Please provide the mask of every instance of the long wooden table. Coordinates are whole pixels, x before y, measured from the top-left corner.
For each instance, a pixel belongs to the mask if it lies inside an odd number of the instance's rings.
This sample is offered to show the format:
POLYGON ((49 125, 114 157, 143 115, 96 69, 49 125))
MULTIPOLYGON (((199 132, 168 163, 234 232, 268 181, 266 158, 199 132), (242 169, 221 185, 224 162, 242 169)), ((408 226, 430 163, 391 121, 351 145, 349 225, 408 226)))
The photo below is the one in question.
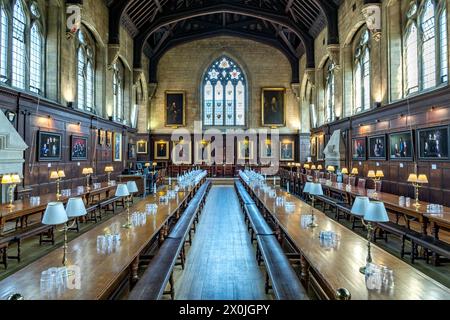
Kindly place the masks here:
MULTIPOLYGON (((90 300, 109 299, 122 284, 127 282, 130 276, 132 281, 136 281, 140 255, 153 239, 159 235, 161 241, 167 234, 169 221, 174 216, 204 181, 204 178, 192 191, 178 192, 178 197, 169 201, 167 205, 159 204, 156 215, 147 217, 146 225, 127 229, 120 227, 127 222, 127 215, 126 211, 97 226, 79 237, 68 243, 68 267, 77 267, 81 275, 80 289, 67 290, 61 294, 50 299, 61 300, 90 300), (115 252, 108 255, 97 252, 97 237, 115 229, 119 228, 121 238, 120 245, 115 252)), ((4 280, 0 282, 0 299, 7 299, 11 294, 20 293, 27 300, 45 300, 50 298, 42 295, 40 288, 41 272, 53 267, 61 267, 62 261, 62 248, 55 250, 4 280)), ((159 196, 166 194, 167 186, 156 195, 152 195, 130 208, 131 212, 144 212, 147 204, 158 203, 159 196)))
MULTIPOLYGON (((40 196, 40 204, 32 204, 30 199, 20 200, 13 202, 14 207, 10 208, 5 204, 0 205, 0 235, 3 234, 5 225, 9 221, 13 221, 17 219, 21 219, 35 214, 44 212, 48 204, 48 203, 57 201, 56 194, 47 194, 40 196)), ((89 190, 85 187, 82 193, 75 189, 71 191, 70 197, 60 196, 60 201, 64 203, 68 201, 69 198, 74 197, 80 197, 84 198, 87 205, 89 205, 89 199, 94 196, 99 196, 105 192, 108 199, 111 193, 116 189, 116 186, 112 186, 102 182, 100 188, 90 188, 89 190)))
POLYGON ((448 288, 415 269, 403 261, 374 245, 372 247, 372 255, 374 263, 387 266, 394 271, 394 288, 388 291, 371 291, 366 288, 365 277, 359 272, 359 268, 364 265, 367 254, 367 240, 346 228, 323 213, 277 187, 276 191, 278 196, 285 196, 288 201, 294 203, 296 207, 293 213, 286 212, 285 207, 276 207, 276 201, 257 188, 253 190, 247 185, 248 189, 253 193, 253 197, 261 203, 264 209, 274 221, 277 226, 279 234, 284 234, 300 253, 302 268, 302 277, 305 284, 321 289, 327 298, 333 299, 336 291, 340 288, 345 288, 350 291, 353 300, 387 300, 432 299, 445 300, 450 298, 450 292, 448 288), (320 231, 333 231, 341 237, 337 247, 332 249, 322 247, 319 238, 320 231), (313 209, 316 218, 317 228, 303 228, 301 222, 302 215, 311 215, 313 209))
POLYGON ((383 201, 386 207, 386 208, 396 213, 415 218, 420 222, 422 234, 426 235, 427 233, 428 225, 431 224, 432 228, 432 233, 437 240, 439 237, 438 233, 440 228, 450 230, 450 207, 444 207, 444 212, 441 214, 431 214, 427 212, 427 206, 429 203, 421 201, 419 202, 421 206, 417 208, 413 205, 414 201, 413 199, 410 206, 401 206, 399 203, 399 196, 392 194, 378 191, 376 197, 373 196, 373 190, 369 190, 364 188, 359 188, 352 186, 348 186, 341 183, 321 181, 320 182, 323 187, 329 188, 335 192, 340 193, 346 193, 352 196, 366 196, 373 200, 383 201))

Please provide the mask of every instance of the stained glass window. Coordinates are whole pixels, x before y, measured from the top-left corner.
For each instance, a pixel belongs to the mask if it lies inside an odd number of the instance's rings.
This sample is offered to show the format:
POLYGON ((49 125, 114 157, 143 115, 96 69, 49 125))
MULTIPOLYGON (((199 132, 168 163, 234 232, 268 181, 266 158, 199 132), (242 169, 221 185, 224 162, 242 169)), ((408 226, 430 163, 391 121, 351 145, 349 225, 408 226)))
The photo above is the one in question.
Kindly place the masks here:
POLYGON ((447 15, 446 8, 444 8, 441 13, 440 16, 440 56, 441 78, 441 82, 443 83, 448 81, 448 49, 447 26, 447 15))
POLYGON ((355 108, 355 112, 361 112, 370 109, 371 101, 371 83, 370 78, 371 74, 370 61, 370 37, 369 32, 366 28, 362 33, 355 51, 354 74, 354 88, 355 108))
POLYGON ((203 79, 203 124, 207 126, 245 126, 246 120, 245 114, 247 97, 247 83, 244 75, 240 67, 232 60, 226 56, 222 56, 211 64, 206 73, 203 79))
POLYGON ((409 94, 417 92, 419 88, 418 65, 418 57, 417 28, 415 23, 412 23, 409 27, 406 37, 406 49, 405 47, 406 55, 405 53, 406 59, 405 65, 406 73, 406 94, 409 94))
POLYGON ((30 91, 36 93, 41 94, 42 72, 42 40, 40 28, 37 23, 34 23, 31 29, 30 46, 30 91))
POLYGON ((427 89, 436 86, 436 46, 435 17, 435 10, 433 0, 429 0, 425 2, 420 21, 420 25, 422 33, 422 79, 423 89, 427 89))

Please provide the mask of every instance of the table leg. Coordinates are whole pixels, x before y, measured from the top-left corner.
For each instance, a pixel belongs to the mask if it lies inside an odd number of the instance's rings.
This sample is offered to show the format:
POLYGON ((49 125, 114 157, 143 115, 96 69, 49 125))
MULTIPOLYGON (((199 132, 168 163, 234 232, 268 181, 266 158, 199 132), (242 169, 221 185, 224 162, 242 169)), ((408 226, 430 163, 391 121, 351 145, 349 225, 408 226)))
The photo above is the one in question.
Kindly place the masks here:
POLYGON ((422 216, 421 218, 420 216, 420 221, 422 228, 422 233, 423 235, 427 235, 427 220, 422 216))
POLYGON ((432 225, 432 229, 433 237, 437 240, 439 240, 439 227, 437 223, 435 222, 434 221, 432 225))
POLYGON ((5 221, 6 220, 2 217, 0 220, 0 235, 2 235, 4 231, 5 221))
POLYGON ((135 284, 139 279, 138 273, 139 265, 139 257, 137 257, 133 262, 131 266, 131 280, 132 284, 135 284))
POLYGON ((301 279, 306 288, 308 287, 309 281, 309 264, 303 255, 302 254, 300 258, 301 268, 301 279))

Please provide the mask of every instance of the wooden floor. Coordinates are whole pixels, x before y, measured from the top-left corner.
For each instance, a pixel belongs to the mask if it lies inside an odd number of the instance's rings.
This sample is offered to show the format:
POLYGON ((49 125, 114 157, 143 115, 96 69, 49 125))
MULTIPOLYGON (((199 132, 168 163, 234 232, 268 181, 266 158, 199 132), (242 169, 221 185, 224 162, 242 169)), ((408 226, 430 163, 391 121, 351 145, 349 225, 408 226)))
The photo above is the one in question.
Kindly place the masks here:
POLYGON ((210 192, 194 238, 193 244, 188 253, 185 270, 181 273, 175 284, 176 300, 266 300, 271 298, 264 293, 264 274, 258 266, 255 257, 255 250, 251 243, 250 239, 239 204, 237 196, 232 186, 214 186, 210 192))

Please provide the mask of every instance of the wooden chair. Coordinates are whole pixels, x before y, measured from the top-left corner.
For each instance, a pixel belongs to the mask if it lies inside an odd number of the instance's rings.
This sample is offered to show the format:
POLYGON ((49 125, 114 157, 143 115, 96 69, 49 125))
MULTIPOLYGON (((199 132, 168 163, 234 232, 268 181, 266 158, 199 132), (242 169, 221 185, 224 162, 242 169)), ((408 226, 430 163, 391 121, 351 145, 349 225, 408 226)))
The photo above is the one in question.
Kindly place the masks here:
POLYGON ((343 175, 343 182, 344 184, 348 184, 349 180, 349 176, 347 175, 343 175))
POLYGON ((337 182, 337 174, 331 174, 330 177, 331 181, 335 183, 337 182))
POLYGON ((356 177, 349 177, 349 184, 354 187, 355 185, 356 187, 356 177))

